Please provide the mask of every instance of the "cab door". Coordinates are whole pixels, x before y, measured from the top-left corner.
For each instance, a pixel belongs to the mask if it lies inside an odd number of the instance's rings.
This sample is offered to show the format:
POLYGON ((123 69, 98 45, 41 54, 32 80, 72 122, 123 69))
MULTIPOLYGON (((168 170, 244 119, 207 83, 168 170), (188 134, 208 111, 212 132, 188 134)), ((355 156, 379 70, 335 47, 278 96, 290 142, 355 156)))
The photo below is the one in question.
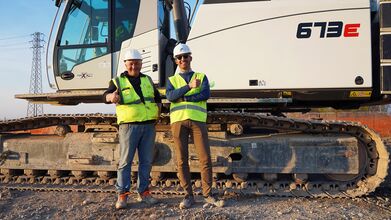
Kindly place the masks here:
POLYGON ((56 82, 59 90, 86 89, 94 89, 106 87, 111 77, 111 57, 110 52, 111 48, 110 41, 110 19, 109 15, 110 1, 100 0, 71 0, 66 7, 57 37, 54 53, 54 70, 56 82))
POLYGON ((166 7, 163 0, 154 1, 128 0, 69 0, 63 14, 56 40, 53 57, 53 68, 58 90, 102 89, 106 89, 111 79, 125 70, 122 57, 124 51, 130 48, 139 50, 143 57, 143 65, 142 72, 151 76, 155 83, 159 83, 160 71, 165 71, 165 63, 160 60, 160 55, 164 48, 169 36, 162 35, 169 29, 167 25, 163 27, 162 23, 168 19, 166 7))

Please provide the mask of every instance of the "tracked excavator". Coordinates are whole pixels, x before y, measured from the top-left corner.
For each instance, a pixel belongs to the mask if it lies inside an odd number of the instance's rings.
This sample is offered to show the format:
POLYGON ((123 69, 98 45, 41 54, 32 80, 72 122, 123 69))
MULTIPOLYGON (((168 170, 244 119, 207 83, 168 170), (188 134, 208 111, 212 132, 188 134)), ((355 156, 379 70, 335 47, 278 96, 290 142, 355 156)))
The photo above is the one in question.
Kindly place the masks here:
MULTIPOLYGON (((58 105, 72 105, 103 102, 102 95, 110 79, 123 71, 122 52, 129 48, 135 48, 142 52, 143 60, 142 72, 150 76, 162 92, 169 76, 176 72, 171 50, 179 42, 185 42, 192 48, 194 69, 207 74, 211 85, 212 98, 208 102, 208 126, 214 177, 213 190, 277 196, 330 197, 353 197, 365 195, 375 190, 387 176, 389 156, 380 136, 367 127, 357 123, 298 119, 284 117, 285 112, 304 112, 316 107, 332 107, 338 109, 354 109, 363 106, 389 104, 391 91, 391 1, 349 0, 213 0, 195 1, 194 7, 182 0, 56 0, 58 11, 53 25, 47 58, 48 81, 57 92, 38 94, 19 94, 15 97, 37 103, 48 103, 58 105)), ((119 152, 116 118, 114 114, 63 114, 31 117, 0 121, 0 184, 8 188, 40 190, 114 192, 119 152), (33 135, 30 130, 55 126, 55 134, 33 135)), ((182 194, 176 174, 175 155, 169 124, 169 112, 163 112, 158 123, 153 167, 151 174, 151 189, 156 193, 182 194)), ((194 188, 199 189, 201 184, 197 156, 191 143, 189 156, 194 188)), ((137 157, 131 170, 137 170, 137 157)))

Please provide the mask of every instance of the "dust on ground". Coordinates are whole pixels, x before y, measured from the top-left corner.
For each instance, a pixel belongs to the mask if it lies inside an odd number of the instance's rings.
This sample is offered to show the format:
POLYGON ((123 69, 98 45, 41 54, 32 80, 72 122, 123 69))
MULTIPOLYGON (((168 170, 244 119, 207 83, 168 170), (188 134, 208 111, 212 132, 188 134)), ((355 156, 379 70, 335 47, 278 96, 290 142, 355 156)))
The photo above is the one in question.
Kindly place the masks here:
MULTIPOLYGON (((135 196, 131 196, 128 202, 128 208, 123 210, 117 210, 113 207, 116 200, 116 195, 107 193, 62 192, 11 191, 4 188, 0 188, 0 219, 135 219, 139 220, 144 219, 334 219, 391 219, 391 212, 361 198, 355 199, 332 199, 324 198, 320 199, 298 198, 283 198, 260 196, 252 196, 234 195, 224 196, 226 203, 226 207, 220 208, 203 207, 202 197, 196 197, 197 202, 192 208, 185 210, 179 210, 178 205, 182 198, 181 196, 163 195, 156 195, 160 202, 159 204, 152 206, 135 201, 135 196)), ((388 201, 388 198, 382 198, 388 201)))

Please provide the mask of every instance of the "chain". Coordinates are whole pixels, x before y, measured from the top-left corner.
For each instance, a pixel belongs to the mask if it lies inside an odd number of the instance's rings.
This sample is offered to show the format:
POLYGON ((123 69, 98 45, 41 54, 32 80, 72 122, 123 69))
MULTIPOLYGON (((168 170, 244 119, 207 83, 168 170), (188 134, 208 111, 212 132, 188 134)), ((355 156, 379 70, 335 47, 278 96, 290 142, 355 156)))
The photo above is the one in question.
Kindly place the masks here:
POLYGON ((0 154, 0 166, 3 165, 8 158, 8 157, 11 153, 11 151, 7 150, 8 151, 4 151, 4 152, 0 154))

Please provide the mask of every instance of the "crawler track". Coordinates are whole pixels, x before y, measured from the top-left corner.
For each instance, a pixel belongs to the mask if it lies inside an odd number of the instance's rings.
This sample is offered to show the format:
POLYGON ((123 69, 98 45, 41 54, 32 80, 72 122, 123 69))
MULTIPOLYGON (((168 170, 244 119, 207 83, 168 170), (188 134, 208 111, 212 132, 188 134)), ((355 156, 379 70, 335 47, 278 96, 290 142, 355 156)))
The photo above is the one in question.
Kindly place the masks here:
MULTIPOLYGON (((271 182, 255 179, 242 182, 229 178, 216 179, 214 186, 215 190, 222 192, 229 191, 245 194, 256 194, 276 196, 321 197, 355 197, 369 194, 377 188, 387 175, 388 165, 388 154, 385 146, 379 136, 370 129, 357 123, 344 122, 316 121, 293 119, 246 113, 222 112, 210 112, 208 116, 208 122, 214 130, 228 131, 240 136, 243 127, 259 128, 279 131, 312 134, 336 134, 347 135, 357 138, 366 155, 366 162, 356 177, 347 181, 319 180, 313 178, 303 183, 296 183, 291 180, 278 180, 271 182)), ((107 192, 114 192, 115 179, 100 178, 95 176, 89 176, 81 178, 70 176, 63 177, 39 176, 30 176, 3 174, 0 177, 0 185, 10 189, 25 190, 107 192)), ((37 117, 4 121, 0 121, 0 133, 26 130, 58 125, 75 125, 84 126, 88 124, 102 125, 102 124, 115 126, 115 115, 109 114, 79 114, 75 115, 45 115, 37 117)), ((152 180, 152 189, 154 193, 163 194, 182 194, 178 179, 165 179, 161 180, 152 180)), ((158 126, 162 131, 168 129, 169 118, 166 114, 160 120, 158 126)), ((193 186, 196 190, 200 190, 200 180, 194 180, 193 186)))

